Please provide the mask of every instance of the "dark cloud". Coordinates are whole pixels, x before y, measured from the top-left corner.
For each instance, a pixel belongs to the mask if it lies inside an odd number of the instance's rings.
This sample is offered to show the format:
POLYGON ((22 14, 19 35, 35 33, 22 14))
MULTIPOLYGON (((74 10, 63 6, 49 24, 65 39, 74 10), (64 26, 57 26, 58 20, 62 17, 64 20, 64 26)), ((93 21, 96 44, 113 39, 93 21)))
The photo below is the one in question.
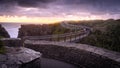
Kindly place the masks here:
POLYGON ((9 4, 10 6, 15 4, 15 3, 19 5, 19 6, 26 7, 37 7, 41 4, 46 4, 47 6, 47 3, 54 2, 56 0, 0 0, 0 4, 9 4))
POLYGON ((90 12, 93 11, 92 13, 95 13, 93 12, 98 13, 96 12, 101 13, 99 12, 104 13, 110 12, 108 13, 114 13, 112 12, 116 13, 120 12, 120 8, 119 10, 120 4, 120 0, 63 0, 64 2, 63 1, 64 4, 74 6, 72 5, 76 6, 76 8, 80 9, 82 5, 86 6, 83 8, 87 8, 85 9, 89 11, 90 9, 90 12))
POLYGON ((44 16, 44 14, 40 13, 39 15, 39 11, 40 12, 46 13, 46 17, 48 14, 48 16, 53 15, 51 16, 58 15, 70 15, 74 14, 78 12, 79 12, 83 13, 81 12, 90 13, 96 15, 102 15, 107 14, 107 13, 112 15, 116 14, 120 14, 120 0, 0 0, 0 15, 3 14, 3 15, 5 14, 9 15, 14 14, 21 10, 21 9, 17 8, 19 7, 26 8, 36 8, 40 9, 40 10, 36 11, 38 12, 33 12, 32 10, 28 12, 27 11, 23 12, 25 10, 23 9, 22 9, 23 11, 21 11, 21 14, 25 14, 28 15, 26 14, 34 15, 35 13, 35 16, 42 16, 40 15, 44 16), (42 9, 46 9, 43 11, 41 11, 41 8, 42 9), (49 14, 47 13, 48 11, 49 13, 49 14))
POLYGON ((6 3, 12 3, 16 1, 17 0, 0 0, 0 3, 4 4, 3 3, 5 4, 6 3))
POLYGON ((49 3, 53 2, 55 0, 19 0, 17 1, 18 5, 25 7, 41 7, 42 6, 43 8, 43 4, 45 6, 49 3))
POLYGON ((19 8, 16 7, 26 7, 26 8, 34 7, 34 8, 45 8, 49 3, 54 2, 55 0, 0 0, 0 15, 12 15, 18 12, 17 11, 19 11, 19 8), (16 10, 18 10, 16 11, 16 10))
POLYGON ((109 6, 111 5, 111 6, 115 5, 113 6, 120 5, 120 0, 64 0, 62 1, 66 4, 74 5, 73 4, 77 5, 84 4, 96 6, 97 5, 103 5, 106 6, 104 5, 109 6))

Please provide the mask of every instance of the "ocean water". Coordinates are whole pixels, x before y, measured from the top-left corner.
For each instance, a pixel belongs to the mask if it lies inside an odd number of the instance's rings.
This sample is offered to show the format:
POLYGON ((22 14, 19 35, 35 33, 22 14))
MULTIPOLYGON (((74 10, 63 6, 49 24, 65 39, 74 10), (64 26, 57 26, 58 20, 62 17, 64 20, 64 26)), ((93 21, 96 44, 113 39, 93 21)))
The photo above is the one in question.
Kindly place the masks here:
POLYGON ((2 24, 2 25, 6 30, 9 34, 11 38, 17 38, 18 34, 18 30, 19 30, 21 24, 17 23, 1 23, 0 24, 2 24))
MULTIPOLYGON (((4 23, 0 22, 0 23, 6 30, 9 34, 11 38, 17 38, 18 36, 18 34, 19 28, 22 26, 20 25, 27 24, 29 23, 4 23)), ((33 24, 34 24, 34 23, 33 22, 33 24)))

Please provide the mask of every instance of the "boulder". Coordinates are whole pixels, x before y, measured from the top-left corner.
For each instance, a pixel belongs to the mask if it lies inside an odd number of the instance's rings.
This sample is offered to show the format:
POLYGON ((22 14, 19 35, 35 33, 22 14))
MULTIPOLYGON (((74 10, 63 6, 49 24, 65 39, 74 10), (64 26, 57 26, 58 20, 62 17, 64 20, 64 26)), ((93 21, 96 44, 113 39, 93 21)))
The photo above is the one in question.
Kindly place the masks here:
POLYGON ((39 52, 37 52, 33 50, 27 48, 21 47, 5 47, 6 49, 6 53, 4 54, 0 54, 0 68, 33 68, 34 65, 34 68, 40 68, 40 61, 41 53, 39 52))

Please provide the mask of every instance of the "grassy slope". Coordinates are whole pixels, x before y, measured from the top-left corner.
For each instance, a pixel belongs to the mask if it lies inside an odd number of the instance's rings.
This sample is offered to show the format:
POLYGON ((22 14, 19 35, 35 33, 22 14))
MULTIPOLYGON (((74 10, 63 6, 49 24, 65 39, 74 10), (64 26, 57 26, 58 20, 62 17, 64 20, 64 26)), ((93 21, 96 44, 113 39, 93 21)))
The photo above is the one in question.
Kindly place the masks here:
POLYGON ((108 20, 104 21, 100 20, 102 21, 98 20, 100 21, 85 21, 75 23, 78 24, 89 26, 92 28, 93 28, 93 30, 90 35, 86 37, 81 40, 80 39, 80 43, 89 44, 95 46, 96 46, 108 49, 120 52, 120 20, 108 20))
MULTIPOLYGON (((0 43, 0 54, 4 54, 5 53, 5 49, 3 44, 1 40, 0 43)), ((3 38, 1 35, 0 38, 3 38)))
POLYGON ((60 23, 55 23, 57 24, 52 24, 53 28, 52 26, 52 32, 53 36, 55 34, 62 34, 70 32, 70 30, 65 28, 60 25, 60 23))

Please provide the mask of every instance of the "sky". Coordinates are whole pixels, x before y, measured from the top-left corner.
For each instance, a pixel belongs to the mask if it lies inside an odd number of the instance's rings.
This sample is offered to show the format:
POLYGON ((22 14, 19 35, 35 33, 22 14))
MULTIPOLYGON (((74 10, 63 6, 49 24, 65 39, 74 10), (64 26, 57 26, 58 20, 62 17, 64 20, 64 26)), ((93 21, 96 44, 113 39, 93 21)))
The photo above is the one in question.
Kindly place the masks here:
POLYGON ((30 22, 37 23, 51 23, 60 21, 71 20, 88 20, 105 19, 111 19, 111 18, 115 19, 119 19, 120 17, 120 0, 0 0, 0 22, 21 22, 32 23, 30 22))

